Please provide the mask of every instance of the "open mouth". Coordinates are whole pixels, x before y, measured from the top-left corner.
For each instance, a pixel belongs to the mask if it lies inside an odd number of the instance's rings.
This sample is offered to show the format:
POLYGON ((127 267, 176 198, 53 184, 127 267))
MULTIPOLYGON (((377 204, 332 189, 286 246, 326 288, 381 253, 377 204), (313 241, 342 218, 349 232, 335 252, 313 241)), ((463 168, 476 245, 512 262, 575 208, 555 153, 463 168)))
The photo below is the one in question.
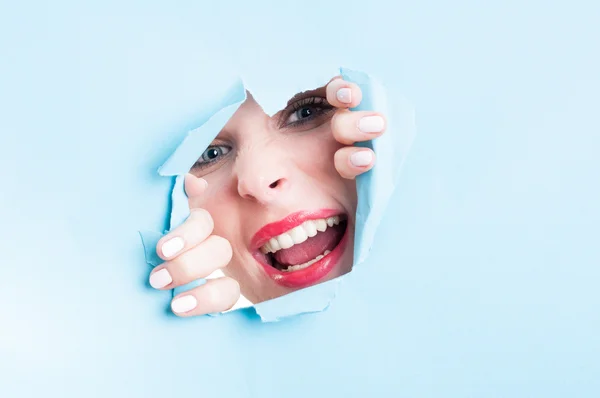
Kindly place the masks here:
POLYGON ((344 216, 334 216, 326 218, 314 220, 307 220, 300 225, 275 237, 271 238, 268 243, 262 246, 260 250, 267 255, 270 265, 278 270, 285 272, 291 272, 304 269, 315 263, 332 252, 341 240, 344 234, 347 224, 344 216))
POLYGON ((254 241, 256 250, 254 256, 265 269, 271 278, 279 284, 284 286, 298 288, 310 286, 327 275, 339 261, 344 253, 348 224, 347 216, 338 212, 326 211, 319 212, 306 212, 296 213, 277 223, 267 225, 256 234, 254 241))

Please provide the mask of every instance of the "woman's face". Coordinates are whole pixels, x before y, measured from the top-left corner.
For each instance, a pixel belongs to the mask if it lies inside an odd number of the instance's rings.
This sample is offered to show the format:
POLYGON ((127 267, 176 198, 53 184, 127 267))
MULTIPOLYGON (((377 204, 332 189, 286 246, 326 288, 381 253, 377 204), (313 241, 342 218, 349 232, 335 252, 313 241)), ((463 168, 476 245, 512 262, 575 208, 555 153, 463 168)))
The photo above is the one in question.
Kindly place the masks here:
POLYGON ((233 258, 223 272, 239 282, 242 294, 255 304, 343 275, 351 270, 353 258, 354 217, 357 203, 355 181, 342 178, 334 167, 334 153, 344 145, 337 142, 332 135, 330 122, 335 110, 325 100, 325 88, 297 95, 289 101, 287 107, 272 117, 268 116, 250 95, 191 169, 191 173, 206 180, 209 185, 201 206, 210 212, 214 221, 214 234, 228 239, 233 249, 233 258))

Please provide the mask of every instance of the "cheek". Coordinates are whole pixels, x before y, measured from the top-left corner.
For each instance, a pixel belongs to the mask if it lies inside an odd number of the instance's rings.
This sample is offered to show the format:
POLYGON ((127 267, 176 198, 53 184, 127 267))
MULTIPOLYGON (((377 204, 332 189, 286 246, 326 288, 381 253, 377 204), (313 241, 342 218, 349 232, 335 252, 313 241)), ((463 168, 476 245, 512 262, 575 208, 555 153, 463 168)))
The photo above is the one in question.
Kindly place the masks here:
MULTIPOLYGON (((218 235, 223 234, 235 229, 237 225, 232 225, 239 222, 239 217, 236 217, 236 204, 234 199, 224 189, 222 190, 213 190, 213 192, 208 192, 208 199, 204 202, 203 207, 209 212, 213 219, 215 226, 214 233, 218 235)), ((229 238, 229 236, 224 236, 225 238, 229 238)))
POLYGON ((286 148, 282 149, 289 152, 298 168, 307 174, 312 176, 319 180, 326 181, 330 183, 342 179, 334 165, 334 156, 336 152, 345 146, 334 140, 329 123, 327 125, 314 130, 309 134, 302 134, 285 141, 286 148))
POLYGON ((351 214, 356 212, 358 199, 357 198, 356 184, 355 180, 344 179, 344 190, 346 194, 344 200, 347 204, 348 208, 351 210, 351 214))
POLYGON ((221 236, 231 241, 236 236, 233 232, 239 230, 239 226, 240 218, 238 213, 238 204, 235 197, 231 193, 231 191, 226 183, 213 181, 209 183, 209 188, 205 194, 205 198, 199 206, 211 213, 214 223, 214 227, 213 234, 221 236))
MULTIPOLYGON (((213 234, 223 237, 229 241, 232 247, 233 253, 233 257, 231 261, 222 271, 228 276, 236 280, 246 289, 262 285, 262 274, 257 266, 248 266, 254 262, 248 258, 247 246, 244 240, 245 235, 239 231, 244 229, 242 223, 247 223, 252 214, 245 211, 239 199, 231 190, 231 186, 221 185, 218 189, 214 189, 206 193, 209 198, 204 202, 203 207, 212 215, 214 222, 214 227, 213 234)), ((246 290, 244 294, 248 295, 250 292, 246 290)), ((253 299, 257 300, 255 296, 253 299)))
POLYGON ((211 214, 214 224, 213 234, 223 237, 229 241, 232 246, 234 253, 234 259, 238 253, 245 253, 249 239, 248 234, 239 231, 247 231, 247 226, 255 225, 257 223, 255 218, 258 213, 251 211, 243 199, 239 196, 233 179, 228 180, 223 180, 209 188, 206 194, 206 198, 203 202, 201 207, 205 209, 211 214))
POLYGON ((280 150, 289 152, 296 167, 306 176, 310 176, 312 183, 318 186, 320 190, 337 201, 352 214, 356 211, 357 203, 356 181, 342 178, 334 166, 334 156, 337 151, 345 146, 334 139, 329 122, 327 124, 314 130, 309 134, 298 135, 285 141, 285 145, 280 150))

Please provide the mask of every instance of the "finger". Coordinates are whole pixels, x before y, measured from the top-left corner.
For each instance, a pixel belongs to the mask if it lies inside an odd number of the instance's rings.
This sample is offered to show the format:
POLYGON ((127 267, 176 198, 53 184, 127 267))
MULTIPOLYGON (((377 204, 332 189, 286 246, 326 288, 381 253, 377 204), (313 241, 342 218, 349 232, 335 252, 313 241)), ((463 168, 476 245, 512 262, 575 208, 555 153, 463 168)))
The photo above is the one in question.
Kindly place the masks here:
POLYGON ((183 317, 195 316, 223 312, 232 308, 240 297, 240 287, 238 282, 231 278, 227 277, 213 279, 200 286, 175 296, 171 303, 171 309, 177 315, 183 317))
POLYGON ((205 192, 207 191, 208 183, 205 179, 197 177, 189 173, 184 177, 184 186, 185 192, 188 198, 188 202, 191 209, 201 207, 200 204, 205 192))
POLYGON ((331 123, 333 136, 339 142, 346 145, 351 145, 357 142, 365 141, 373 139, 381 135, 384 131, 386 127, 386 120, 382 114, 375 112, 359 111, 353 112, 345 110, 339 110, 333 117, 331 123))
POLYGON ((352 108, 358 106, 362 99, 362 93, 360 88, 354 83, 347 82, 340 78, 331 81, 326 88, 326 98, 328 103, 337 108, 352 108))
POLYGON ((343 178, 352 179, 361 174, 371 169, 375 162, 375 155, 372 149, 355 147, 344 147, 337 151, 334 156, 334 161, 335 167, 338 172, 343 178))
POLYGON ((214 222, 211 215, 207 210, 199 208, 190 209, 190 214, 184 223, 177 227, 159 240, 156 249, 157 254, 164 260, 169 260, 179 255, 196 246, 207 238, 212 233, 214 226, 214 222))
POLYGON ((171 289, 206 277, 216 270, 224 268, 230 261, 232 257, 232 249, 229 241, 224 238, 215 235, 211 235, 210 237, 200 244, 179 256, 156 267, 151 273, 149 280, 151 286, 157 289, 171 289))

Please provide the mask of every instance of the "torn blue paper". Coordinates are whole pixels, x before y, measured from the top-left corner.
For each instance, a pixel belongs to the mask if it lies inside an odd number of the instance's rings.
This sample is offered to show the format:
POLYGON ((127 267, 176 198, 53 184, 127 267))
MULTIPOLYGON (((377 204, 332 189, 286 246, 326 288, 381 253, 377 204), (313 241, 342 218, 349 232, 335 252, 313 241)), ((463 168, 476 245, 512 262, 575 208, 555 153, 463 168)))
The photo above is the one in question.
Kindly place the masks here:
POLYGON ((242 81, 239 78, 224 94, 221 99, 216 101, 218 105, 215 112, 209 118, 206 122, 196 129, 189 132, 182 143, 178 146, 176 150, 160 168, 158 173, 162 176, 183 176, 187 174, 199 157, 198 150, 207 148, 212 141, 246 99, 246 90, 242 81))
POLYGON ((394 131, 394 118, 389 112, 385 91, 381 84, 367 74, 342 68, 341 75, 344 80, 355 83, 360 87, 363 94, 361 103, 352 111, 376 111, 388 116, 386 133, 374 140, 356 143, 356 145, 370 148, 375 152, 377 159, 376 165, 369 171, 357 177, 358 208, 357 206, 354 257, 354 268, 365 261, 372 246, 376 231, 395 188, 397 172, 401 167, 404 157, 397 156, 404 153, 399 152, 398 145, 394 145, 394 136, 404 137, 412 142, 414 131, 394 131))
POLYGON ((144 249, 146 262, 153 267, 160 265, 163 261, 158 255, 156 251, 156 247, 158 242, 164 235, 153 231, 139 231, 140 235, 144 249))
POLYGON ((296 74, 290 79, 290 71, 276 68, 269 68, 267 73, 260 73, 259 75, 248 73, 243 73, 242 79, 247 91, 251 92, 255 101, 259 104, 265 113, 271 117, 281 110, 285 108, 291 95, 324 86, 335 76, 340 74, 340 67, 323 67, 321 63, 313 65, 308 65, 304 64, 302 67, 302 73, 296 74))
POLYGON ((267 301, 254 305, 256 312, 260 317, 263 322, 275 322, 294 315, 320 312, 327 309, 336 295, 338 287, 343 277, 341 277, 291 293, 273 300, 267 301))
MULTIPOLYGON (((377 157, 377 163, 373 169, 357 177, 358 203, 355 228, 354 267, 361 265, 368 257, 378 226, 394 191, 398 175, 414 136, 414 123, 412 111, 404 108, 398 109, 398 113, 389 114, 385 91, 380 83, 365 73, 342 68, 340 74, 344 80, 355 83, 361 87, 363 97, 360 105, 352 110, 368 110, 381 112, 388 118, 387 133, 374 140, 355 144, 373 149, 377 157), (396 125, 402 125, 402 129, 395 128, 396 125)), ((246 86, 239 79, 223 96, 211 117, 197 129, 190 131, 182 143, 159 170, 160 175, 176 177, 172 195, 172 206, 170 231, 182 223, 189 215, 188 201, 183 186, 184 177, 196 161, 200 150, 204 150, 212 141, 239 107, 246 99, 246 86)), ((263 322, 271 322, 299 314, 323 311, 330 305, 344 276, 272 300, 254 305, 243 296, 231 310, 253 306, 263 322)), ((146 261, 153 266, 159 265, 161 261, 149 248, 155 249, 156 244, 162 235, 140 232, 146 249, 146 261)), ((201 280, 175 289, 174 294, 178 294, 205 282, 201 280)), ((254 98, 261 98, 269 93, 261 92, 259 87, 254 87, 257 93, 254 98)), ((207 279, 223 275, 210 275, 207 279)))

